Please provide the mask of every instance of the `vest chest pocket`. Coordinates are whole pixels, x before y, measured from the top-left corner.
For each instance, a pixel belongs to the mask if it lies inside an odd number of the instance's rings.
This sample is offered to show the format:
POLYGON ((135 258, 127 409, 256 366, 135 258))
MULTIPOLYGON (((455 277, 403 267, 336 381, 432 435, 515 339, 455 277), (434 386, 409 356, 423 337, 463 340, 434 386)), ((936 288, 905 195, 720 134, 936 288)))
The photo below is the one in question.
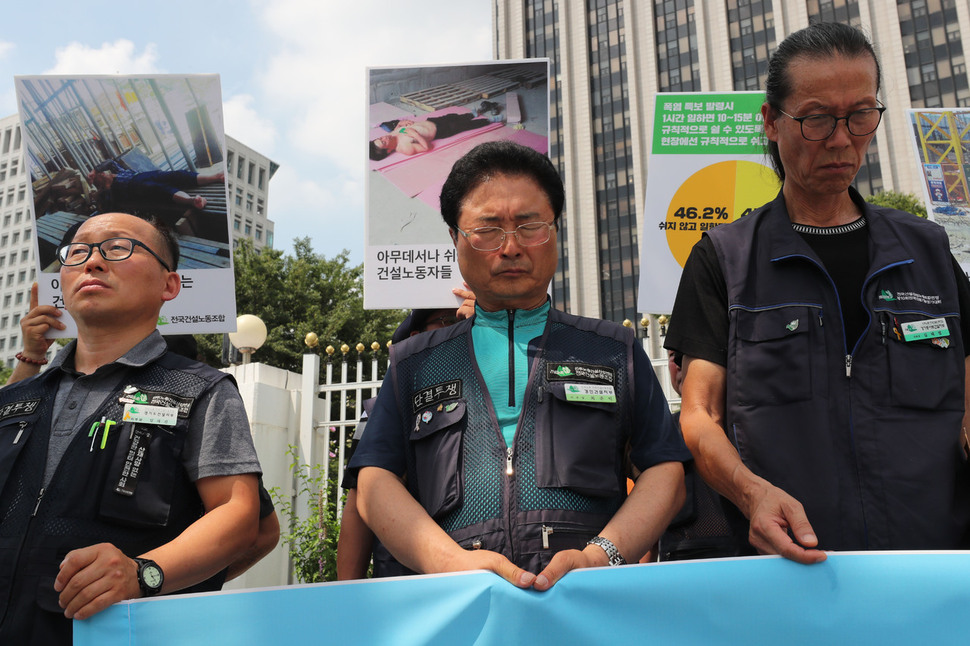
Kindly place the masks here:
POLYGON ((418 499, 432 518, 438 519, 460 506, 463 495, 463 471, 462 446, 466 412, 465 400, 453 400, 440 405, 440 409, 430 407, 414 415, 414 422, 409 437, 415 460, 415 474, 418 499))
POLYGON ((37 419, 37 413, 29 416, 17 416, 0 421, 0 491, 2 491, 18 457, 26 444, 37 419))
POLYGON ((163 527, 168 525, 175 485, 181 474, 181 457, 185 430, 179 426, 172 427, 128 422, 122 425, 109 468, 104 483, 99 514, 101 518, 120 524, 135 527, 163 527))
MULTIPOLYGON (((733 309, 736 351, 735 371, 727 376, 736 382, 736 401, 741 404, 782 404, 807 400, 812 397, 812 356, 813 328, 817 327, 818 309, 804 306, 785 306, 755 311, 737 308, 733 309)), ((819 344, 818 353, 824 352, 819 344)))
POLYGON ((960 388, 963 357, 955 357, 957 349, 952 346, 950 331, 956 327, 955 323, 944 317, 933 317, 910 314, 894 314, 883 312, 884 329, 888 330, 886 348, 889 379, 889 391, 892 405, 918 409, 938 410, 947 401, 962 404, 963 399, 960 388))
POLYGON ((536 486, 567 488, 584 495, 602 497, 620 494, 620 485, 617 469, 617 435, 616 402, 577 401, 567 399, 565 382, 552 382, 545 387, 545 396, 537 408, 535 435, 536 457, 536 486))

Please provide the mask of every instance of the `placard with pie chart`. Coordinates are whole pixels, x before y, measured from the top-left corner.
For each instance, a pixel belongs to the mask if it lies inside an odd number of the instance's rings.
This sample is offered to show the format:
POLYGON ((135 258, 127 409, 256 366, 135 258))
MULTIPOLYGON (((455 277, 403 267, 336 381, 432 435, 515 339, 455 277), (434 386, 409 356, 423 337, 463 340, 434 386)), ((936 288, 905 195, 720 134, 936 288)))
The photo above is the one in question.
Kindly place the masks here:
POLYGON ((648 180, 642 219, 640 275, 638 310, 642 313, 669 313, 672 308, 682 269, 692 248, 705 231, 734 220, 771 201, 777 195, 780 185, 774 171, 767 166, 763 151, 764 140, 760 114, 763 93, 740 92, 733 93, 658 94, 654 127, 654 143, 648 166, 648 180))

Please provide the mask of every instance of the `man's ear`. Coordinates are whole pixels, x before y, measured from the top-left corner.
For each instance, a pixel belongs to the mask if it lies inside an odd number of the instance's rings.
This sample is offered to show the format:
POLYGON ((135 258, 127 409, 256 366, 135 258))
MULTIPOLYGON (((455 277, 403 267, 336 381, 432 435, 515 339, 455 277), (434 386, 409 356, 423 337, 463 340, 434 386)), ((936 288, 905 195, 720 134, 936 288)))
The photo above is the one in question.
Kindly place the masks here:
POLYGON ((776 110, 766 102, 761 107, 761 112, 763 120, 766 137, 771 141, 777 141, 777 132, 778 132, 776 124, 777 117, 776 110))
POLYGON ((162 298, 163 302, 171 301, 177 297, 180 292, 181 286, 181 282, 180 275, 176 272, 172 271, 167 274, 166 279, 165 288, 162 294, 162 298))
POLYGON ((457 238, 458 234, 456 229, 454 227, 450 227, 452 228, 449 228, 449 233, 453 243, 453 245, 457 247, 457 238))

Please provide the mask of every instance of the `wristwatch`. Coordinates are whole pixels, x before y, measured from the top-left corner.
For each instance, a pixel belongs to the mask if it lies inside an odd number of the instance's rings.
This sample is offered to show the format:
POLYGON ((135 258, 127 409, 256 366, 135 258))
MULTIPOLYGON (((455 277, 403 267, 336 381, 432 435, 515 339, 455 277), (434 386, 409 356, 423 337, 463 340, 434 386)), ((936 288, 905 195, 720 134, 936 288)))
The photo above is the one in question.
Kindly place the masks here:
POLYGON ((138 567, 137 578, 143 597, 151 597, 156 595, 161 591, 164 580, 164 575, 162 570, 153 560, 138 558, 133 558, 138 567))
POLYGON ((589 540, 587 544, 596 545, 603 549, 608 557, 610 567, 627 564, 625 560, 612 541, 600 536, 596 536, 589 540))

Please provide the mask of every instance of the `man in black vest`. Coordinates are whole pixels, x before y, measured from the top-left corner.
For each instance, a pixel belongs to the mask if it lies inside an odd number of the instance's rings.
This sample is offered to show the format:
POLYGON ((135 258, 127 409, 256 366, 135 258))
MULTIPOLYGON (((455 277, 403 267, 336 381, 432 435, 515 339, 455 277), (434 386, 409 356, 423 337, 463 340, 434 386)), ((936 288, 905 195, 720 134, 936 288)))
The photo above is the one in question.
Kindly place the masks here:
POLYGON ((441 210, 455 245, 462 277, 477 299, 473 318, 393 344, 389 370, 350 468, 360 468, 358 502, 365 521, 400 563, 419 573, 489 569, 519 587, 547 590, 572 569, 637 562, 659 536, 684 500, 682 461, 690 458, 670 418, 667 404, 645 353, 631 331, 614 323, 569 315, 550 307, 547 291, 557 264, 556 234, 564 200, 563 183, 548 158, 527 147, 504 141, 479 144, 455 164, 442 190, 441 210), (631 495, 626 496, 626 476, 637 481, 631 495))
POLYGON ((170 230, 128 214, 112 213, 91 217, 58 252, 65 307, 77 323, 78 337, 55 357, 47 372, 0 390, 0 582, 0 644, 70 644, 72 639, 71 619, 84 620, 115 602, 163 593, 215 589, 219 584, 206 583, 251 547, 257 534, 259 468, 242 402, 225 374, 167 351, 156 326, 161 306, 179 294, 178 245, 170 230))

